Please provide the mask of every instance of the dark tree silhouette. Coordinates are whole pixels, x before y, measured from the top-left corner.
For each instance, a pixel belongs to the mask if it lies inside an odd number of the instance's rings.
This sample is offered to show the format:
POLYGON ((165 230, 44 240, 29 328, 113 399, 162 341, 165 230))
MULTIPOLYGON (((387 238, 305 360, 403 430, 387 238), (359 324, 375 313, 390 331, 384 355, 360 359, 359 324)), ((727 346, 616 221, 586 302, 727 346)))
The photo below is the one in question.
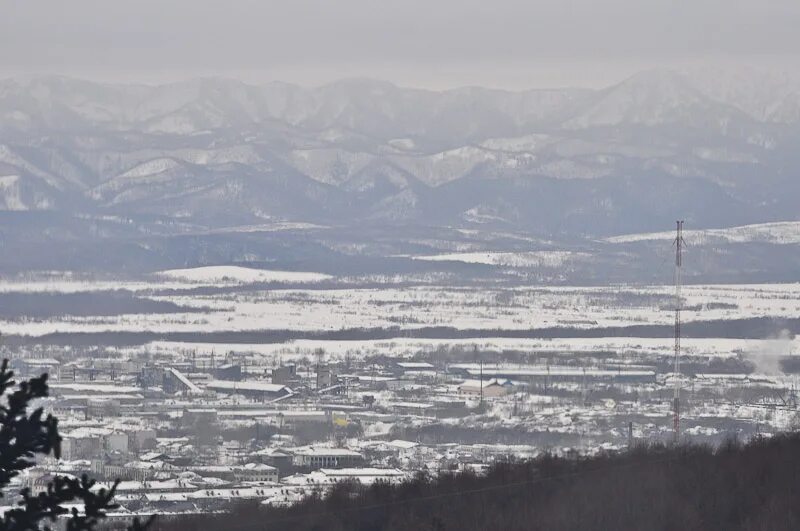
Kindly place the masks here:
POLYGON ((636 447, 630 451, 564 458, 547 455, 531 460, 496 464, 484 475, 450 473, 432 477, 422 474, 400 485, 375 484, 368 486, 345 482, 336 484, 326 495, 311 496, 290 507, 262 507, 255 501, 232 505, 228 514, 188 515, 178 519, 158 521, 152 531, 392 531, 481 531, 492 528, 507 531, 573 531, 596 530, 633 531, 787 531, 800 529, 800 433, 754 439, 745 445, 732 440, 718 448, 690 444, 666 447, 658 445, 636 447))
MULTIPOLYGON (((8 360, 3 360, 0 370, 0 396, 4 399, 0 407, 0 489, 5 489, 14 477, 34 464, 33 458, 37 454, 52 454, 59 458, 61 439, 57 427, 57 419, 48 414, 45 419, 42 407, 28 413, 31 401, 48 396, 47 374, 17 384, 13 379, 13 372, 8 369, 8 360)), ((27 488, 20 489, 19 500, 14 508, 5 512, 0 521, 0 531, 47 530, 60 518, 67 518, 66 527, 68 531, 92 531, 108 512, 118 507, 113 500, 117 484, 110 488, 93 492, 94 481, 84 475, 81 479, 65 477, 55 477, 44 492, 35 495, 27 488), (66 509, 61 505, 78 501, 83 502, 84 510, 66 509)), ((135 531, 144 531, 153 521, 142 523, 136 518, 128 529, 135 531)))

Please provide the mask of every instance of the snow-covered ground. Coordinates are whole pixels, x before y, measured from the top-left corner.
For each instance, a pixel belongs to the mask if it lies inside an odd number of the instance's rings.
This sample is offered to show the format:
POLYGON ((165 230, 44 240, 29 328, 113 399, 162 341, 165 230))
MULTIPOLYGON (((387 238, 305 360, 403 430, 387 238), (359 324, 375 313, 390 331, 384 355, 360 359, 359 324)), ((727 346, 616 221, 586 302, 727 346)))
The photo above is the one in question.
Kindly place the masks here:
MULTIPOLYGON (((429 352, 454 349, 470 352, 476 349, 485 353, 519 352, 540 353, 562 353, 565 357, 598 352, 616 352, 621 362, 630 353, 669 357, 673 355, 674 341, 670 338, 615 337, 538 339, 497 338, 428 339, 400 337, 382 340, 293 340, 288 342, 259 344, 156 341, 147 344, 146 349, 151 353, 168 354, 187 352, 206 354, 234 351, 284 362, 318 356, 321 352, 325 361, 340 361, 348 357, 357 358, 380 355, 402 358, 429 352)), ((800 344, 800 340, 757 339, 683 338, 681 351, 687 356, 717 357, 721 358, 763 352, 796 352, 800 344)))
POLYGON ((329 275, 318 273, 308 272, 278 271, 255 269, 237 266, 208 266, 193 268, 168 270, 157 273, 158 276, 195 283, 231 283, 240 284, 266 282, 298 282, 302 283, 309 282, 315 282, 330 279, 329 275))
POLYGON ((558 267, 569 261, 590 257, 591 255, 587 253, 563 251, 535 251, 533 252, 485 252, 453 253, 433 255, 423 255, 412 257, 417 260, 436 261, 454 261, 467 263, 514 267, 558 267))
MULTIPOLYGON (((736 243, 759 242, 783 245, 800 243, 800 222, 794 221, 757 224, 718 229, 692 230, 684 230, 684 237, 688 244, 698 245, 715 242, 736 243)), ((668 241, 675 238, 675 233, 670 231, 662 232, 631 234, 612 237, 605 240, 611 243, 629 243, 643 241, 668 241)))
MULTIPOLYGON (((16 282, 0 282, 0 293, 88 293, 109 290, 127 290, 139 297, 173 303, 185 309, 170 313, 128 314, 97 316, 62 316, 45 319, 9 318, 0 322, 1 333, 35 336, 56 332, 194 332, 198 333, 265 330, 325 331, 365 328, 396 328, 410 331, 426 327, 444 327, 466 330, 523 330, 554 327, 584 329, 638 325, 670 325, 673 321, 672 286, 528 287, 414 285, 407 287, 392 285, 364 288, 317 286, 318 282, 332 278, 321 273, 261 270, 232 266, 167 271, 153 277, 151 282, 96 282, 74 279, 16 282), (230 291, 209 294, 192 290, 199 286, 231 287, 230 291), (263 289, 262 283, 288 283, 284 288, 263 289)), ((691 285, 684 288, 684 322, 765 317, 794 319, 800 312, 800 284, 764 284, 760 285, 691 285)))
POLYGON ((81 276, 75 276, 68 272, 47 274, 24 279, 0 279, 0 293, 52 293, 56 294, 87 293, 105 291, 127 291, 133 293, 140 293, 164 290, 187 290, 205 286, 212 287, 227 287, 247 284, 270 283, 287 283, 298 284, 315 283, 333 278, 329 275, 311 272, 281 271, 232 266, 210 266, 168 270, 155 273, 149 280, 95 280, 81 276))

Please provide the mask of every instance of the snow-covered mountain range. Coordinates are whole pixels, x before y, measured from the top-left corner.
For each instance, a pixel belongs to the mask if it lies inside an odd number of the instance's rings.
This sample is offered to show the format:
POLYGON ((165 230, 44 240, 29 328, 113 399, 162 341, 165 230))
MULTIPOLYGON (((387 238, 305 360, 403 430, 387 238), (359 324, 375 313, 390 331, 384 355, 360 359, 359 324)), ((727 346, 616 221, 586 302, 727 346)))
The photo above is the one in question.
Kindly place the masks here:
POLYGON ((433 91, 403 88, 385 82, 355 79, 310 89, 278 82, 260 86, 222 79, 201 79, 159 86, 105 84, 58 77, 0 80, 0 211, 6 240, 15 238, 15 228, 63 217, 155 223, 163 231, 206 231, 277 222, 321 224, 327 226, 387 226, 493 227, 534 232, 541 237, 601 237, 661 230, 679 216, 700 229, 795 220, 800 194, 800 81, 786 75, 764 75, 754 72, 696 72, 648 71, 601 90, 572 89, 513 92, 480 88, 433 91))

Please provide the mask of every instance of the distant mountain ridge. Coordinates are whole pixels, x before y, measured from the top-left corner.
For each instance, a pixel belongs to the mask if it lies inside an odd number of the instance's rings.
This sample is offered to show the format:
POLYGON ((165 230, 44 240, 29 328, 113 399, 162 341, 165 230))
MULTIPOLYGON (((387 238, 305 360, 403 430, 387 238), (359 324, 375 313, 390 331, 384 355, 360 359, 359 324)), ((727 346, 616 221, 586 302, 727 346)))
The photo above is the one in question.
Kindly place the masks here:
POLYGON ((800 84, 785 80, 757 83, 749 76, 727 85, 671 71, 649 71, 602 90, 556 89, 513 92, 472 87, 439 92, 404 88, 382 81, 349 79, 312 89, 279 82, 260 86, 224 79, 201 79, 159 86, 105 84, 59 77, 0 80, 0 211, 56 211, 69 214, 161 217, 199 223, 211 229, 275 219, 341 224, 374 223, 470 226, 487 223, 546 233, 609 235, 654 230, 678 214, 706 227, 793 220, 800 193, 797 176, 800 165, 800 84))

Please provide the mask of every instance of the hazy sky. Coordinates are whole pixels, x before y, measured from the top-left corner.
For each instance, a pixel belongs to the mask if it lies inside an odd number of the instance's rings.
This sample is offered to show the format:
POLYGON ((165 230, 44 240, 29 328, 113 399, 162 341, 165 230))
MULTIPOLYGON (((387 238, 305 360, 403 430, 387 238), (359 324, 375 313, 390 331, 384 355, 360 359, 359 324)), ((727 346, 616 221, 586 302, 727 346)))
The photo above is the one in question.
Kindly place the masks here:
POLYGON ((344 77, 361 76, 382 78, 402 84, 437 88, 471 84, 512 88, 547 86, 608 84, 643 68, 713 62, 764 62, 790 67, 800 62, 800 0, 221 0, 0 0, 0 74, 53 73, 112 80, 155 82, 202 75, 236 76, 249 81, 285 80, 305 84, 318 84, 344 77))

